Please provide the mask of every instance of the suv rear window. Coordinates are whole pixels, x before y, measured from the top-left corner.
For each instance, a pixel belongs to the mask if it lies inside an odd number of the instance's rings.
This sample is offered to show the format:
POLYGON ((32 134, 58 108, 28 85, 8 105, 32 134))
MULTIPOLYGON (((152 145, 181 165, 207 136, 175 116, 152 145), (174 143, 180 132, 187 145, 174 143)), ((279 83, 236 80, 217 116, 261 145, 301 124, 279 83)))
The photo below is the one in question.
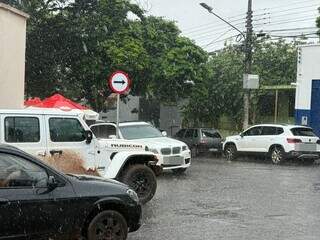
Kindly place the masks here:
POLYGON ((217 131, 210 129, 202 129, 202 137, 213 138, 221 138, 221 136, 217 131))
POLYGON ((294 136, 309 136, 311 137, 316 136, 311 128, 292 128, 291 131, 294 136))

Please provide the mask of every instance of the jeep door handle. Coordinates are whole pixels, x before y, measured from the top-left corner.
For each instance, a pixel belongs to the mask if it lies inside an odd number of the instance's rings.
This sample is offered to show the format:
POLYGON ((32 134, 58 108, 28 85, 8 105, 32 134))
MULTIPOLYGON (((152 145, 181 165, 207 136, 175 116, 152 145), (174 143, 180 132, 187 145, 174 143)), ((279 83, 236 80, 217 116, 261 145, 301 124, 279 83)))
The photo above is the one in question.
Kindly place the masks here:
POLYGON ((9 203, 9 200, 8 199, 0 198, 0 205, 5 205, 9 203))
POLYGON ((45 157, 46 155, 46 151, 38 151, 37 154, 38 156, 45 157))
POLYGON ((49 151, 51 155, 57 154, 62 155, 63 151, 61 150, 51 150, 49 151))

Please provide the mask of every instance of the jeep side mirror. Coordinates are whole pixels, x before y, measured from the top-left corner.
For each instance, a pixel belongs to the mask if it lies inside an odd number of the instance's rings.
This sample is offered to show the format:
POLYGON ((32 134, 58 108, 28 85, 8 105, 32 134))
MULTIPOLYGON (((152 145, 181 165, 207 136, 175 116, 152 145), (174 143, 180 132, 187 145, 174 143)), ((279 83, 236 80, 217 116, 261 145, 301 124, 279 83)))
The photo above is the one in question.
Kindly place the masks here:
POLYGON ((163 131, 161 132, 164 137, 167 137, 167 132, 165 131, 163 131))
POLYGON ((244 133, 242 131, 240 134, 241 139, 242 138, 244 137, 244 133))
POLYGON ((89 130, 87 130, 86 132, 85 130, 86 142, 88 144, 90 144, 92 141, 93 137, 93 133, 89 130))

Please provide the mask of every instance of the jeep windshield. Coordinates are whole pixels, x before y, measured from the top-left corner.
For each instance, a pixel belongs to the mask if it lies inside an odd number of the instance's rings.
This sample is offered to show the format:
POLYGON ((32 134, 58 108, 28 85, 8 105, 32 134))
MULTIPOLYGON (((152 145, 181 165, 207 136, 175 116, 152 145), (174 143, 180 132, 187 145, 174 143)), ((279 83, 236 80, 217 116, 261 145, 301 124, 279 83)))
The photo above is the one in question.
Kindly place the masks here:
POLYGON ((160 131, 153 127, 149 125, 135 125, 133 126, 121 126, 120 129, 122 135, 124 139, 130 140, 134 139, 153 138, 163 137, 163 136, 160 131))

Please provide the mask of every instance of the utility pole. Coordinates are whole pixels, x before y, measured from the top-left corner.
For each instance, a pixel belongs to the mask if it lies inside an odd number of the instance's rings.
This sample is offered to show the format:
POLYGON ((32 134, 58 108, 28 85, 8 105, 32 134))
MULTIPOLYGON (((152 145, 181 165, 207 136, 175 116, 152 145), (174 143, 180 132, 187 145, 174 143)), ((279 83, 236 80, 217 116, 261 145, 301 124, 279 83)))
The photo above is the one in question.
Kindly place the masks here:
MULTIPOLYGON (((252 66, 252 38, 253 32, 252 19, 253 15, 252 6, 252 0, 248 0, 248 7, 246 24, 246 28, 245 49, 245 63, 244 61, 245 67, 245 74, 251 74, 252 66)), ((248 89, 244 89, 244 98, 243 96, 244 110, 243 129, 247 129, 249 124, 249 116, 250 96, 250 90, 248 89)))
MULTIPOLYGON (((248 0, 248 8, 246 20, 246 34, 245 34, 236 27, 229 22, 213 12, 213 8, 205 3, 200 3, 200 5, 204 8, 210 13, 214 15, 227 24, 239 32, 244 38, 244 51, 245 55, 244 66, 244 74, 251 74, 252 68, 252 45, 253 39, 252 41, 253 31, 252 19, 253 17, 252 4, 252 0, 248 0)), ((248 128, 249 122, 249 117, 250 95, 250 90, 248 89, 244 89, 243 104, 244 111, 243 128, 244 129, 248 128)), ((244 78, 243 81, 245 80, 244 78)))

